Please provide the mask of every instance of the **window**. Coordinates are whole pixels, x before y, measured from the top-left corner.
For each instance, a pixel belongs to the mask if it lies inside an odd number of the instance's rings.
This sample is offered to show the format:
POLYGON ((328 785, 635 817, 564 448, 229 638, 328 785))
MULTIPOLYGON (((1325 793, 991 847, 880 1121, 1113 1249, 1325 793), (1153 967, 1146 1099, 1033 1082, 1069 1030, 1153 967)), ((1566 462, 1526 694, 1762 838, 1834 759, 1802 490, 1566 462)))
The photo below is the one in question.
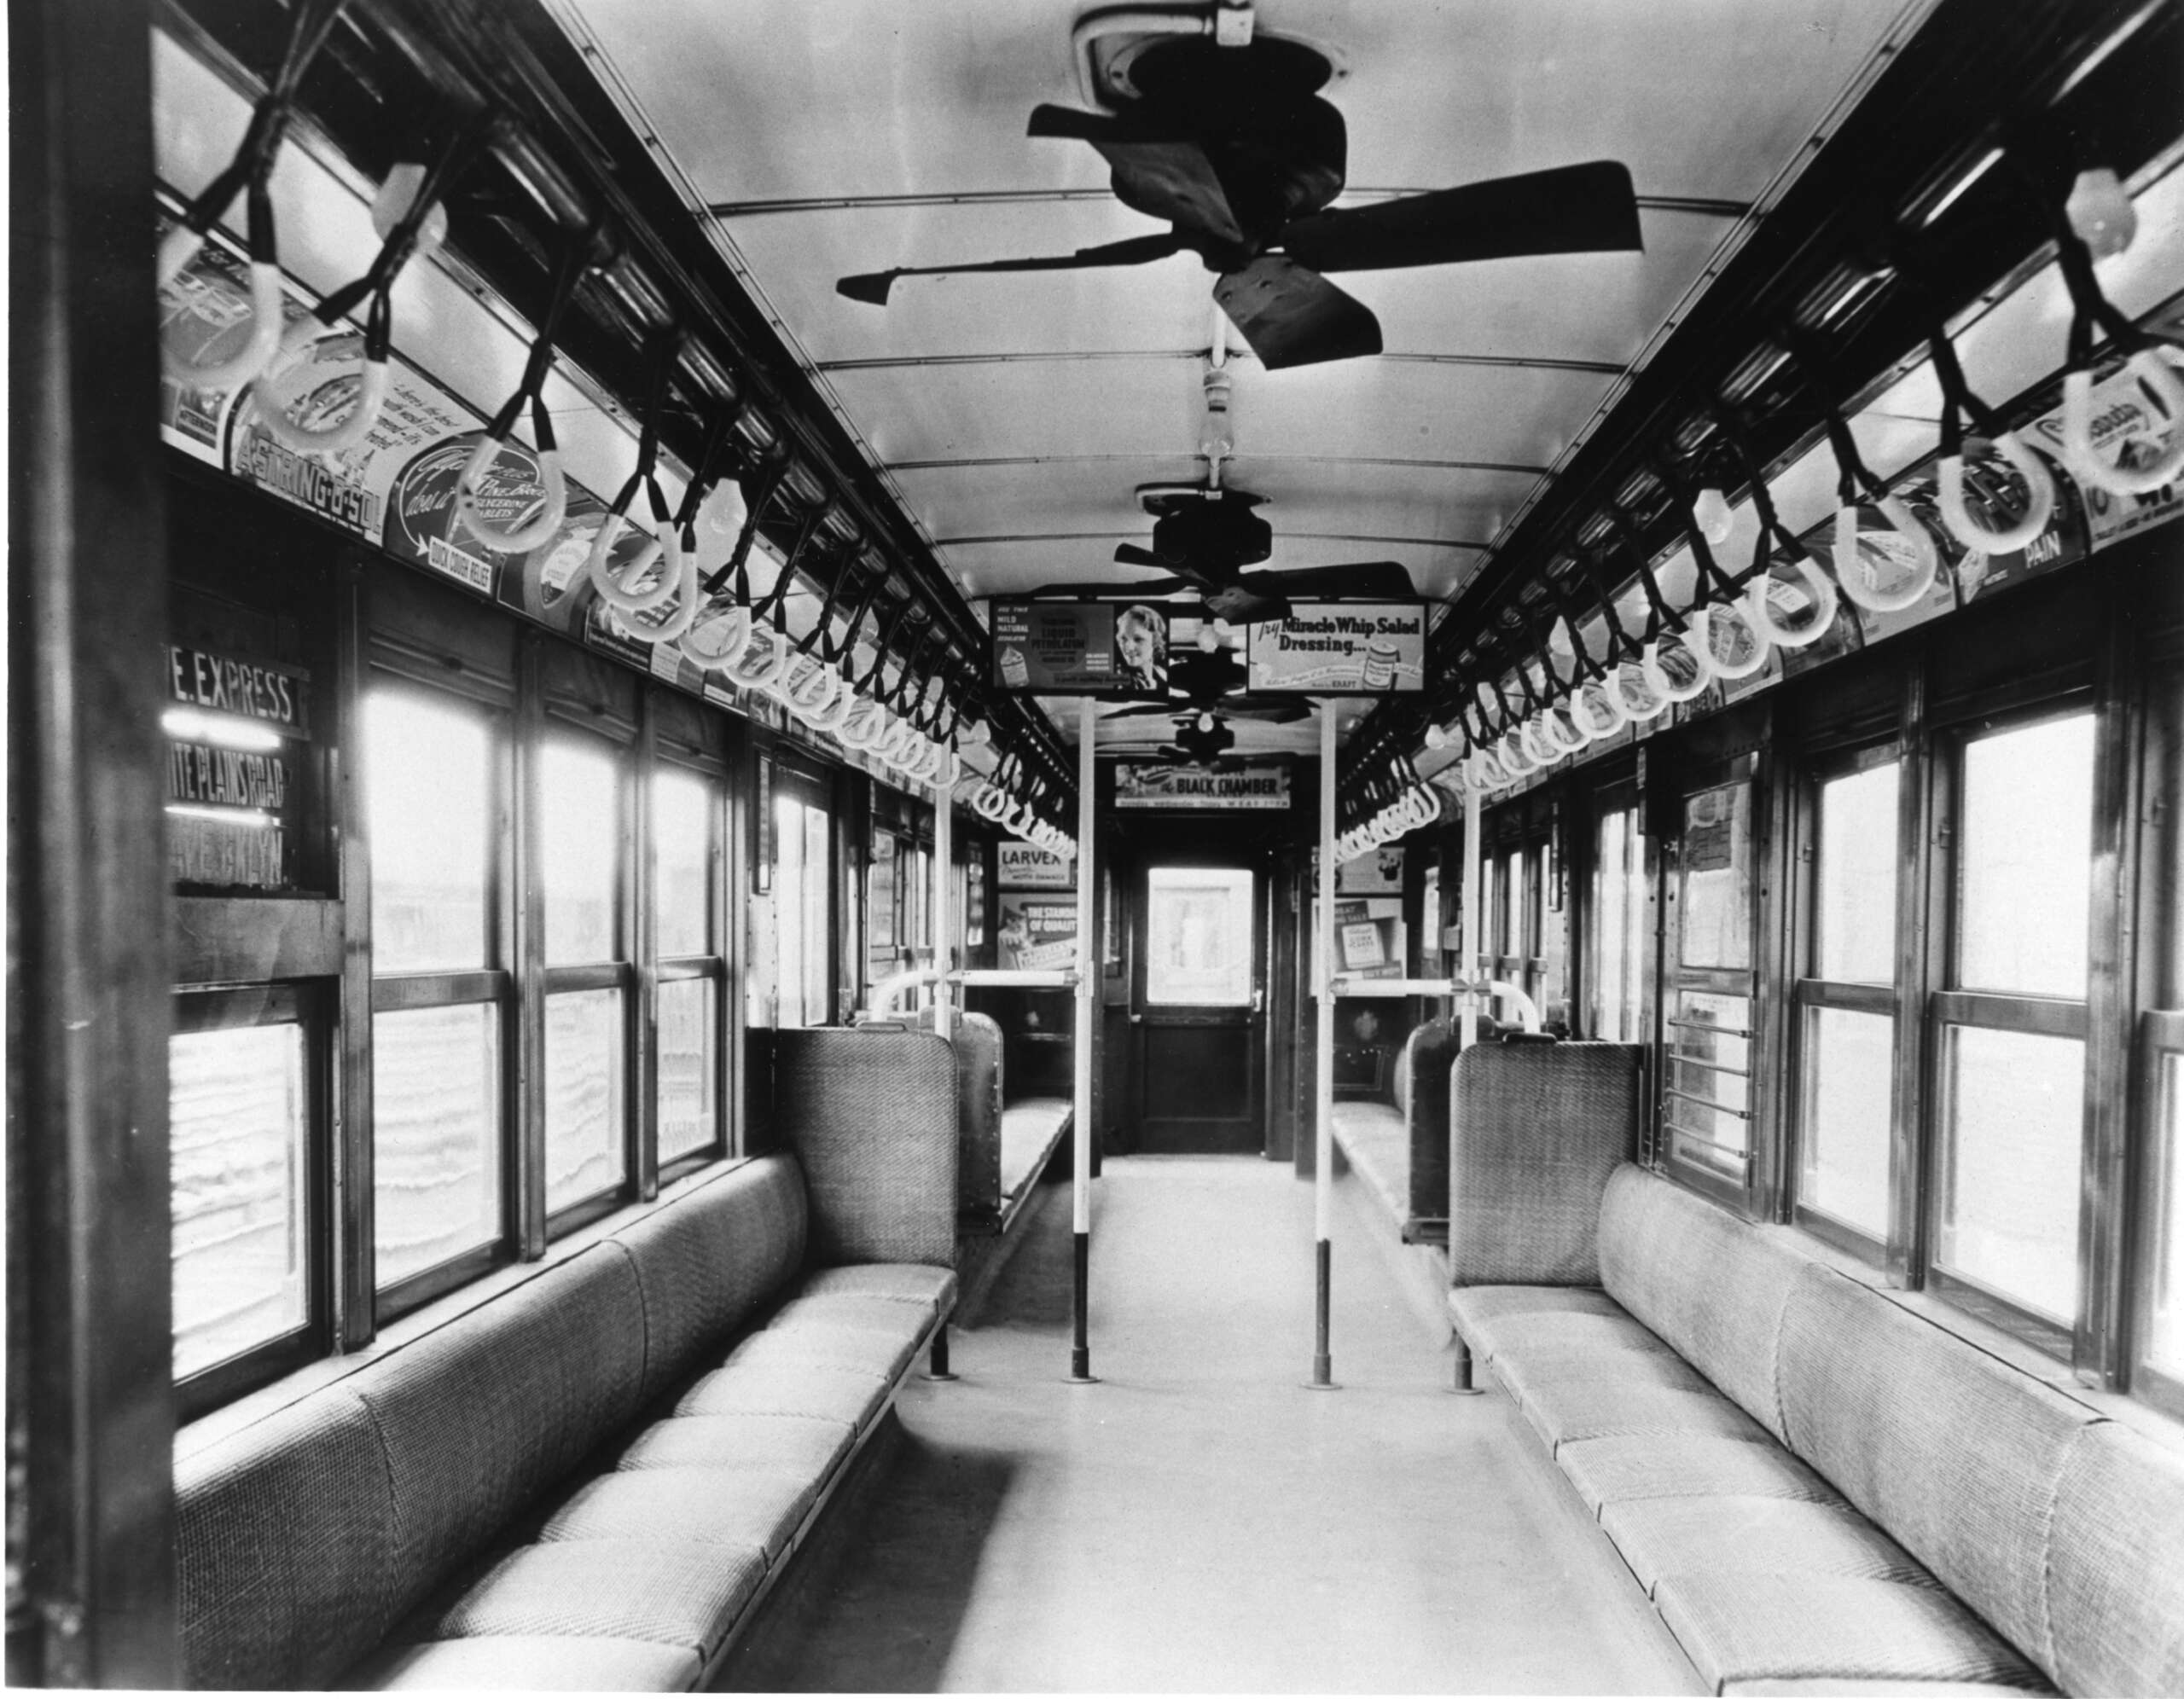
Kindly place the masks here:
POLYGON ((1639 811, 1634 803, 1609 802, 1600 809, 1595 838, 1590 915, 1592 976, 1589 1029, 1594 1037, 1612 1041, 1635 1042, 1643 1039, 1647 913, 1644 841, 1639 811))
POLYGON ((537 777, 537 841, 545 954, 544 1139, 546 1206, 549 1218, 615 1192, 626 1174, 624 1135, 626 964, 621 959, 618 907, 623 825, 621 769, 615 751, 605 743, 557 731, 541 749, 537 777))
POLYGON ((1975 1308, 1997 1306, 2065 1353, 2079 1302, 2078 1237, 2082 1145, 2094 720, 2088 712, 1974 736, 1956 751, 1951 950, 1947 988, 1935 996, 1937 1174, 1934 1270, 1975 1308))
MULTIPOLYGON (((1253 876, 1248 870, 1155 867, 1147 869, 1146 1000, 1148 1004, 1199 1006, 1238 1006, 1252 1001, 1253 876)), ((1357 923, 1369 931, 1372 923, 1357 923)))
POLYGON ((663 765, 655 771, 652 789, 653 898, 658 983, 655 1000, 657 1074, 657 1160, 662 1169, 694 1155, 723 1148, 723 1041, 720 1024, 725 1003, 725 962, 717 948, 722 801, 715 781, 693 770, 663 765))
POLYGON ((491 1266, 509 1243, 504 1032, 509 989, 496 919, 501 855, 502 736, 498 719, 469 705, 384 685, 368 694, 363 710, 374 985, 371 1046, 375 1279, 382 1318, 429 1298, 491 1266))
POLYGON ((1798 1218, 1809 1226, 1848 1229, 1851 1247, 1876 1258, 1889 1238, 1896 1003, 1895 977, 1898 810, 1901 766, 1892 751, 1878 751, 1844 770, 1819 778, 1812 791, 1809 968, 1794 987, 1798 1080, 1798 1157, 1792 1180, 1798 1218))
POLYGON ((2152 693, 2151 778, 2167 806, 2145 810, 2146 824, 2141 837, 2141 936, 2157 955, 2153 1006, 2141 1014, 2137 1056, 2135 1143, 2146 1157, 2138 1235, 2143 1263, 2130 1389, 2163 1406, 2172 1415, 2184 1418, 2184 687, 2172 672, 2152 693))
POLYGON ((831 956, 833 873, 831 817, 816 785, 779 775, 774 786, 771 805, 770 890, 752 905, 752 1018, 754 1024, 784 1027, 826 1025, 834 1017, 831 956))
POLYGON ((169 1051, 172 1239, 173 1371, 186 1415, 276 1376, 322 1347, 326 1308, 314 1275, 324 1258, 319 1152, 322 1141, 313 1030, 305 1023, 299 994, 286 988, 180 995, 169 1051))
POLYGON ((1752 1050, 1757 988, 1751 960, 1754 860, 1751 763, 1746 757, 1725 781, 1686 795, 1677 860, 1676 965, 1667 993, 1668 1062, 1662 1112, 1670 1157, 1701 1174, 1742 1191, 1751 1157, 1752 1050))

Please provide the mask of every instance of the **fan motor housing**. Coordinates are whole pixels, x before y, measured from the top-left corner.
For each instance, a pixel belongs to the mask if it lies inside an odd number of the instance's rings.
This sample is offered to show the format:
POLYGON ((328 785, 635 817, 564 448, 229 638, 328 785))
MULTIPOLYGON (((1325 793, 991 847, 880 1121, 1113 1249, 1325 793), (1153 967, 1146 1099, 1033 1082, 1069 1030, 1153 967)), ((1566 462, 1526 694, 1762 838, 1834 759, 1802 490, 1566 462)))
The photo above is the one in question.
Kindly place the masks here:
POLYGON ((1153 551, 1165 561, 1217 573, 1262 562, 1272 554, 1271 526, 1244 503, 1223 500, 1210 501, 1195 496, 1170 505, 1154 522, 1153 551))

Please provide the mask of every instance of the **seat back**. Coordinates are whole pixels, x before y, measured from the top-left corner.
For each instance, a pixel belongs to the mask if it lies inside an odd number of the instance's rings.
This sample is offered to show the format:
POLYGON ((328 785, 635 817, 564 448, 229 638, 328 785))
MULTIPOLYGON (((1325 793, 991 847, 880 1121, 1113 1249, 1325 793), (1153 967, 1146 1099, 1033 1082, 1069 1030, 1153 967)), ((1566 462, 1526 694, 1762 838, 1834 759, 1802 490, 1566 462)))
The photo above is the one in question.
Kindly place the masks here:
MULTIPOLYGON (((951 1037, 957 1070, 958 1208, 965 1218, 983 1222, 996 1215, 1002 1203, 1002 1140, 1004 1087, 1002 1035, 998 1025, 990 1016, 957 1009, 951 1017, 951 1037)), ((915 1029, 935 1030, 935 1010, 919 1011, 909 1023, 915 1029)))
POLYGON ((1405 1117, 1409 1145, 1409 1216, 1413 1222, 1444 1222, 1449 1205, 1449 1123, 1451 1074, 1458 1052, 1460 1035, 1455 1022, 1437 1018, 1412 1030, 1398 1066, 1397 1101, 1405 1117))

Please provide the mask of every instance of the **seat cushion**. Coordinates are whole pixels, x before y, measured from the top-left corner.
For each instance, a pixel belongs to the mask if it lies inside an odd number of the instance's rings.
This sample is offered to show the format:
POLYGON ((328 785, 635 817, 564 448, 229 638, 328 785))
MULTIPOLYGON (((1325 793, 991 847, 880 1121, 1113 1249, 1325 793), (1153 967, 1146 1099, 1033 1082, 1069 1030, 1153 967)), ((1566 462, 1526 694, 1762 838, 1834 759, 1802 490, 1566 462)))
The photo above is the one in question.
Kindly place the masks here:
POLYGON ((1754 1495, 1840 1503, 1840 1496, 1810 1467, 1775 1445, 1712 1435, 1622 1435, 1570 1441, 1558 1449, 1555 1458, 1588 1506, 1598 1515, 1606 1505, 1645 1499, 1712 1494, 1754 1495))
POLYGON ((676 1416, 653 1424, 624 1450, 617 1466, 624 1470, 662 1468, 754 1469, 780 1470, 816 1482, 823 1480, 850 1448, 854 1433, 847 1423, 802 1416, 744 1414, 732 1417, 676 1416))
POLYGON ((707 1656, 722 1644, 738 1613, 764 1579, 766 1561, 757 1548, 652 1538, 554 1542, 520 1547, 497 1563, 436 1621, 433 1632, 441 1638, 504 1635, 622 1638, 656 1643, 707 1656))
POLYGON ((1932 1585, 1931 1579, 1899 1545, 1845 1505, 1743 1494, 1632 1499, 1606 1505, 1600 1521, 1630 1569, 1651 1593, 1663 1579, 1671 1575, 1813 1572, 1917 1585, 1932 1585))
POLYGON ((1773 1231, 1757 1226, 1663 1177, 1626 1164, 1612 1178, 1602 1197, 1599 1244, 1601 1285, 1635 1316, 1779 1439, 1786 1437, 1777 1400, 1776 1358, 1781 1324, 1791 1287, 1813 1262, 1773 1231))
POLYGON ((629 1638, 555 1635, 505 1635, 438 1640, 404 1646, 376 1661, 359 1685, 393 1690, 532 1691, 680 1691, 694 1686, 702 1663, 695 1650, 629 1638))
POLYGON ((651 1213, 613 1237, 634 1267, 642 1302, 646 1347, 642 1400, 648 1401, 688 1372, 701 1347, 741 1327, 791 1283, 804 1255, 805 1222, 801 1180, 791 1158, 776 1155, 755 1158, 651 1213))
POLYGON ((2043 1667, 2053 1663, 2046 1535, 2065 1461, 2079 1434, 2095 1419, 2089 1409, 1850 1279, 1815 1264, 1793 1288, 1784 1323, 1780 1367, 1784 1412, 1792 1447, 2008 1640, 2043 1667))
POLYGON ((695 1383, 676 1405, 677 1415, 723 1417, 747 1414, 817 1417, 861 1428, 884 1406, 890 1383, 877 1374, 860 1369, 820 1364, 798 1365, 778 1361, 743 1364, 716 1371, 695 1383))
POLYGON ((1712 1436, 1761 1442, 1766 1439, 1764 1430, 1740 1409, 1714 1390, 1664 1386, 1632 1377, 1621 1380, 1555 1380, 1536 1385, 1519 1407, 1554 1451, 1565 1443, 1614 1436, 1647 1435, 1712 1436))
POLYGON ((1786 1677, 1835 1677, 1856 1680, 1978 1682, 2043 1691, 2048 1685, 2039 1671, 1947 1592, 1933 1587, 1820 1574, 1713 1574, 1671 1575, 1659 1583, 1655 1599, 1664 1619, 1704 1679, 1718 1690, 1724 1683, 1786 1677))
POLYGON ((1472 1328, 1481 1328, 1504 1317, 1523 1314, 1570 1313, 1620 1316, 1624 1313, 1620 1305, 1597 1287, 1490 1284, 1451 1286, 1446 1300, 1451 1319, 1469 1341, 1472 1328))
POLYGON ((1664 1350, 1635 1349, 1620 1346, 1595 1353, 1561 1349, 1509 1351, 1493 1360, 1493 1371, 1536 1426, 1539 1417, 1533 1412, 1538 1400, 1574 1383, 1596 1382, 1693 1392, 1711 1390, 1704 1377, 1672 1353, 1664 1350))
POLYGON ((891 1381, 908 1365, 923 1328, 921 1313, 909 1306, 892 1305, 911 1320, 901 1331, 833 1325, 810 1318, 797 1325, 768 1328, 745 1339, 727 1356, 727 1367, 772 1364, 794 1366, 829 1366, 856 1370, 891 1381))
POLYGON ((2071 1451, 2055 1497, 2047 1557, 2054 1651, 2052 1674, 2074 1693, 2184 1694, 2184 1458, 2111 1421, 2082 1430, 2071 1451))
POLYGON ((1536 1352, 1568 1353, 1623 1351, 1670 1354, 1667 1347, 1636 1321, 1621 1313, 1549 1313, 1510 1314, 1472 1325, 1465 1336, 1474 1352, 1491 1361, 1507 1355, 1525 1355, 1536 1352))
POLYGON ((923 1265, 874 1263, 816 1269, 806 1275, 797 1290, 799 1296, 851 1296, 887 1298, 921 1304, 936 1312, 952 1310, 957 1290, 956 1275, 950 1270, 923 1265))
POLYGON ((612 1471, 584 1484, 547 1518, 539 1537, 541 1543, 607 1539, 682 1540, 759 1551, 770 1563, 780 1557, 817 1495, 817 1482, 787 1471, 723 1468, 656 1468, 612 1471))
POLYGON ((178 1604, 183 1676, 189 1686, 288 1690, 323 1687, 377 1644, 391 1623, 387 1598, 398 1535, 392 1488, 376 1430, 363 1403, 346 1387, 330 1387, 177 1463, 175 1470, 178 1604))

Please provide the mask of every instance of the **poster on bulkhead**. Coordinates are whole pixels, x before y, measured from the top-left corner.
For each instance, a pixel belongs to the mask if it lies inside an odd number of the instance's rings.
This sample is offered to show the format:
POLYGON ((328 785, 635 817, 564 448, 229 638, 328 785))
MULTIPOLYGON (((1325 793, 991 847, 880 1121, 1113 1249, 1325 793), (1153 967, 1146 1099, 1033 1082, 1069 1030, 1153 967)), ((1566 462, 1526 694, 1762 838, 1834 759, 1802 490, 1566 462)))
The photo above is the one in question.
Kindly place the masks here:
POLYGON ((1248 627, 1248 688, 1253 692, 1346 695, 1385 695, 1420 692, 1425 687, 1426 603, 1299 602, 1286 618, 1258 622, 1248 627))
POLYGON ((1074 898, 1007 891, 1000 893, 1000 925, 996 936, 998 966, 1003 970, 1056 971, 1074 967, 1077 958, 1077 908, 1074 898))
POLYGON ((1021 842, 1005 842, 998 846, 997 884, 1002 890, 1074 890, 1074 858, 1021 842))

